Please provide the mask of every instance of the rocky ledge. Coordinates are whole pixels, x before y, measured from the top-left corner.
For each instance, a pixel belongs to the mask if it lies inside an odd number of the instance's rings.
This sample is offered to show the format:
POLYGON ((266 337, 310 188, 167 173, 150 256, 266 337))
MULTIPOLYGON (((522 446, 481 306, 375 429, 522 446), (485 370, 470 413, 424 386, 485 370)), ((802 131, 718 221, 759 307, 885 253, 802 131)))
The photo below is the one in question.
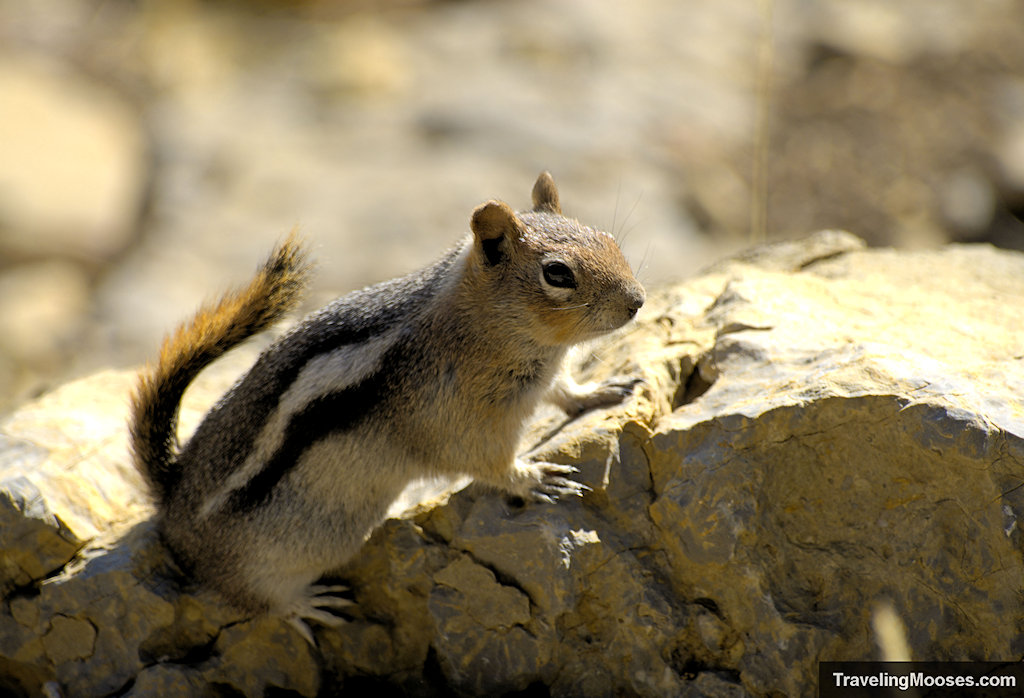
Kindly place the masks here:
MULTIPOLYGON (((639 374, 647 381, 633 401, 567 422, 541 414, 528 446, 545 459, 576 464, 593 491, 579 501, 524 506, 472 487, 406 509, 374 534, 356 561, 340 572, 358 602, 350 621, 338 630, 317 627, 317 650, 280 620, 240 618, 177 578, 148 521, 150 510, 127 458, 124 423, 129 373, 104 373, 67 385, 7 418, 0 427, 0 692, 33 695, 325 695, 358 687, 406 695, 814 695, 819 660, 877 658, 894 652, 923 660, 1014 660, 1024 651, 1020 517, 1024 512, 1024 256, 984 246, 953 246, 925 253, 866 248, 850 235, 827 231, 802 242, 772 246, 717 265, 701 276, 653 296, 638 323, 593 350, 580 364, 583 375, 639 374), (896 641, 884 641, 873 618, 894 617, 896 641)), ((222 367, 195 388, 184 416, 193 422, 231 377, 222 367)))

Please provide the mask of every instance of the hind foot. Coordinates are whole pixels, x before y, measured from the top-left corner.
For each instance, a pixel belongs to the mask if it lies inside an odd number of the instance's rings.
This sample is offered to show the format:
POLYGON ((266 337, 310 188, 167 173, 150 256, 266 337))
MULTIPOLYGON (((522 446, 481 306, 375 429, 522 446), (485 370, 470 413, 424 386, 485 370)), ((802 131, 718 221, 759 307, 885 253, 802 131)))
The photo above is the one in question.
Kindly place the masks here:
POLYGON ((348 591, 348 587, 341 585, 310 585, 305 589, 304 596, 294 601, 287 610, 285 616, 288 623, 294 627, 311 646, 316 647, 316 642, 311 629, 306 621, 310 620, 329 627, 335 628, 344 624, 347 620, 327 609, 338 610, 355 605, 353 601, 334 595, 348 591))

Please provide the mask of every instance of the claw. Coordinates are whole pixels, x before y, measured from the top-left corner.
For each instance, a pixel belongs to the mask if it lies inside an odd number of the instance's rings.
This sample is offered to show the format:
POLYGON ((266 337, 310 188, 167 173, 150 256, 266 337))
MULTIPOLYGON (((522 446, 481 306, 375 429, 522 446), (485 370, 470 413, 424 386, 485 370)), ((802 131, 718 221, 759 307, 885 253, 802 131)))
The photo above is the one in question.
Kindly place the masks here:
POLYGON ((305 591, 304 597, 295 601, 286 617, 287 622, 313 647, 317 646, 314 635, 307 621, 311 620, 329 627, 339 627, 345 623, 346 619, 324 609, 341 609, 355 605, 354 601, 332 595, 348 591, 348 587, 341 585, 310 585, 305 591))
POLYGON ((311 585, 308 589, 309 601, 310 605, 315 608, 343 608, 355 604, 348 599, 333 595, 349 591, 349 587, 342 585, 311 585))
POLYGON ((580 472, 578 468, 572 465, 552 463, 541 461, 527 461, 516 459, 512 482, 506 491, 525 500, 550 504, 555 502, 558 498, 571 495, 582 496, 592 489, 571 477, 580 472))
POLYGON ((581 497, 585 492, 593 491, 591 487, 573 480, 563 479, 550 482, 550 486, 561 494, 574 494, 581 497))
POLYGON ((579 469, 571 465, 548 463, 533 463, 537 479, 528 496, 534 501, 545 503, 554 503, 558 498, 566 496, 582 496, 592 489, 568 476, 579 473, 579 469))
POLYGON ((308 594, 311 596, 319 596, 329 594, 344 593, 350 590, 348 586, 337 584, 339 585, 310 585, 308 588, 308 594))
POLYGON ((347 599, 334 597, 323 597, 311 601, 311 605, 315 608, 330 608, 339 609, 349 607, 356 604, 352 601, 347 599))
POLYGON ((317 647, 316 642, 311 630, 307 623, 300 617, 293 615, 286 619, 289 624, 308 642, 311 647, 317 647))

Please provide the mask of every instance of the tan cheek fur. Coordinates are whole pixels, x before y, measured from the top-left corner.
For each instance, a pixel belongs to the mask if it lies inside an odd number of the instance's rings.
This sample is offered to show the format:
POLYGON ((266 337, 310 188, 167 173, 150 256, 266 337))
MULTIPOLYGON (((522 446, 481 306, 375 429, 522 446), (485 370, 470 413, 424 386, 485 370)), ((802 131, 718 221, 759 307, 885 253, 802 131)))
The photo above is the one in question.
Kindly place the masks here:
POLYGON ((587 307, 571 307, 571 300, 567 306, 548 308, 538 313, 538 318, 543 328, 544 338, 549 344, 572 344, 580 339, 581 328, 585 326, 587 307))

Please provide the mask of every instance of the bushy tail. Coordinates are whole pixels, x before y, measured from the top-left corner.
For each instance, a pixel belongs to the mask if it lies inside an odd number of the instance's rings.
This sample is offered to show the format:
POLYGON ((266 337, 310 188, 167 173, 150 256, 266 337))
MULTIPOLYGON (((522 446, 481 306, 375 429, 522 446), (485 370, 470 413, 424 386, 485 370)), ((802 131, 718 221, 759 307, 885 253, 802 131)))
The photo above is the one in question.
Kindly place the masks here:
POLYGON ((204 367, 248 338, 267 329, 299 302, 309 270, 305 250, 294 230, 285 241, 276 248, 246 287, 226 294, 213 304, 201 307, 194 317, 165 338, 156 365, 149 364, 142 372, 131 400, 130 437, 134 460, 158 501, 166 502, 169 489, 178 478, 174 470, 177 447, 176 437, 179 405, 186 388, 204 367))

